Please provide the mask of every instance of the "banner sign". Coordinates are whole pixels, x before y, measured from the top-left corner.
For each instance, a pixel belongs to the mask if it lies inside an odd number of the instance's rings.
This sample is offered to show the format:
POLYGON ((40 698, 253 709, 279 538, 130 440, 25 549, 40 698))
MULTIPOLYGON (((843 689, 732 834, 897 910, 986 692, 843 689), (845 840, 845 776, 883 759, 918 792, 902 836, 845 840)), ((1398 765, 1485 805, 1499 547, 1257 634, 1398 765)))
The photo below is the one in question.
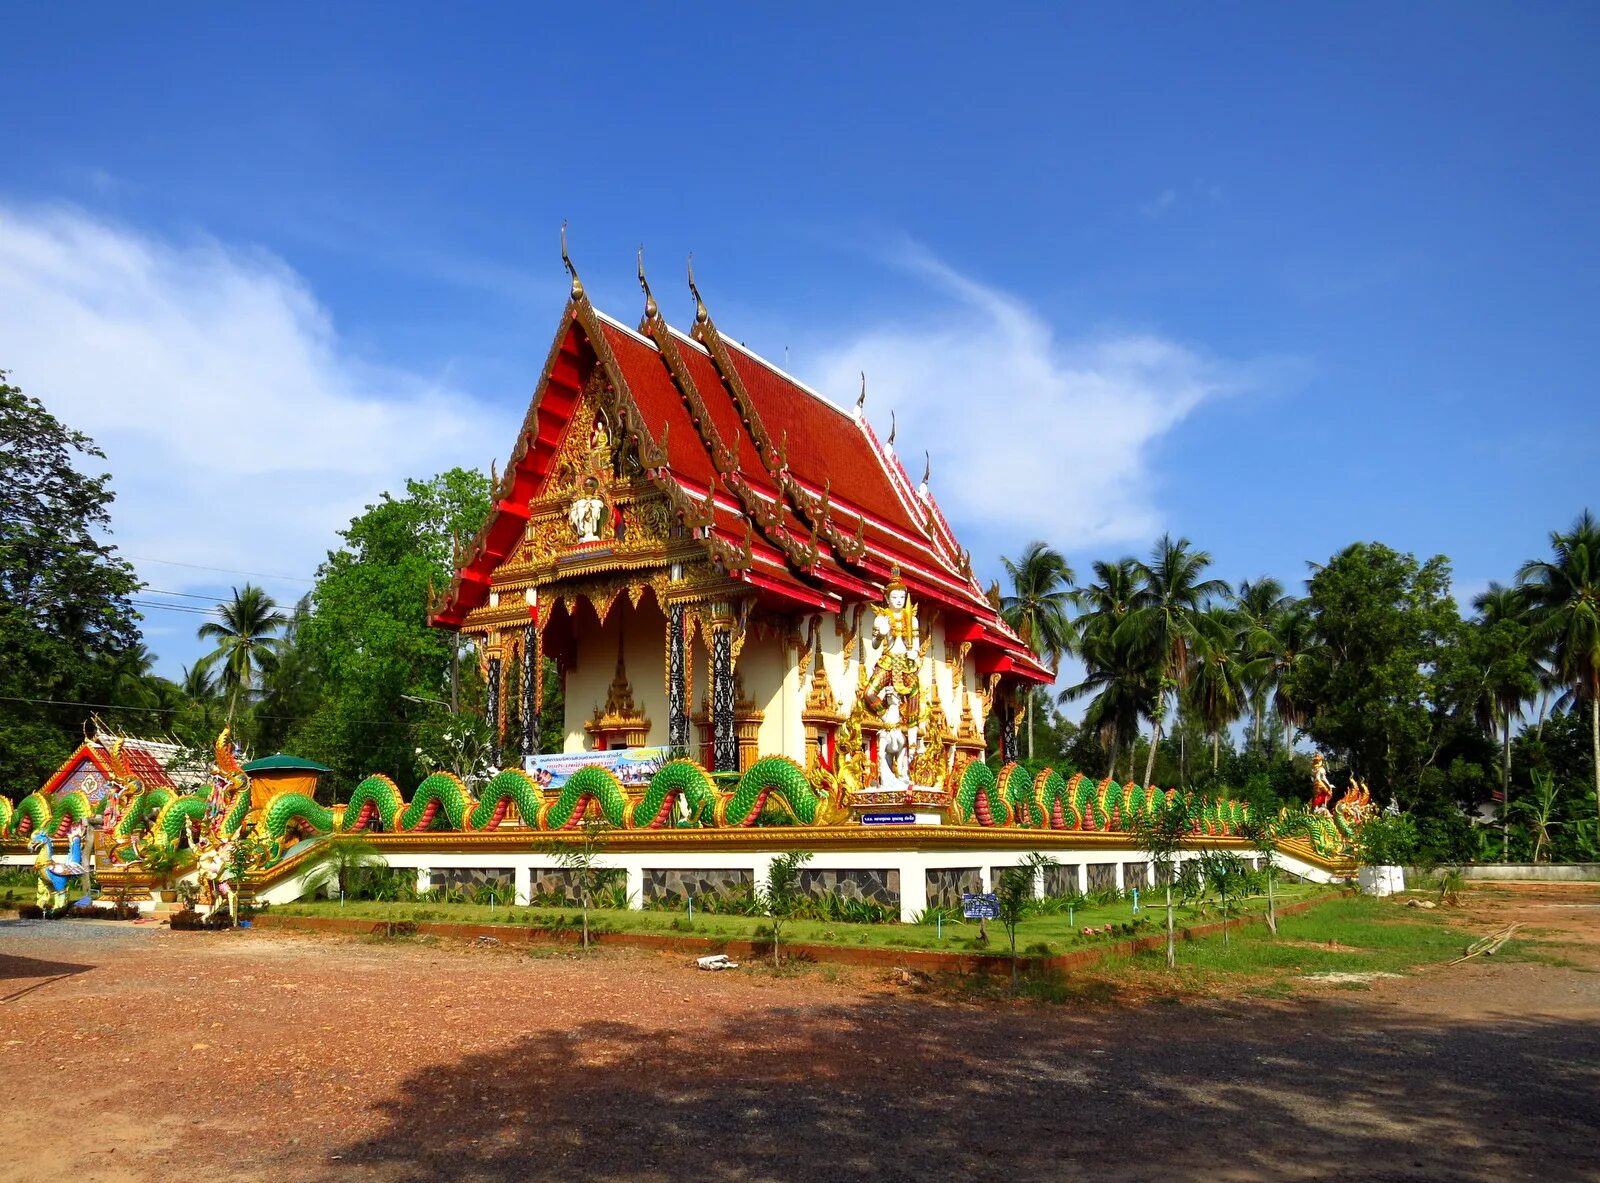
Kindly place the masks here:
POLYGON ((916 823, 916 814, 909 812, 874 812, 861 814, 860 822, 865 825, 908 825, 916 823))
POLYGON ((997 895, 990 893, 963 893, 962 898, 963 916, 968 919, 997 920, 1000 915, 997 895))
POLYGON ((524 768, 543 789, 560 790, 571 776, 583 767, 596 766, 610 770, 624 786, 644 786, 670 758, 667 747, 637 747, 603 751, 534 755, 526 758, 524 768))

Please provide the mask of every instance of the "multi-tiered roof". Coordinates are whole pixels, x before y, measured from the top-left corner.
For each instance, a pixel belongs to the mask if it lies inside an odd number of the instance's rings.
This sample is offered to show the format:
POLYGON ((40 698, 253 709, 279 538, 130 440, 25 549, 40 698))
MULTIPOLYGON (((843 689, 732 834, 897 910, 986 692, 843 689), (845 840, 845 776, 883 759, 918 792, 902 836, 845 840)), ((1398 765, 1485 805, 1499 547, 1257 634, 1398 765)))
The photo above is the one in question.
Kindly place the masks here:
POLYGON ((836 611, 848 604, 877 599, 895 567, 916 597, 945 616, 947 641, 972 643, 979 670, 1048 682, 1052 677, 997 613, 924 481, 914 484, 892 449, 881 442, 863 414, 863 398, 850 413, 719 332, 690 276, 697 318, 688 334, 666 323, 640 270, 647 310, 636 330, 594 309, 574 272, 571 295, 531 405, 495 492, 493 510, 432 623, 458 629, 469 612, 486 602, 495 570, 515 551, 531 514, 530 503, 545 487, 586 384, 598 367, 616 394, 624 430, 636 448, 647 477, 728 576, 753 588, 762 598, 791 611, 836 611))

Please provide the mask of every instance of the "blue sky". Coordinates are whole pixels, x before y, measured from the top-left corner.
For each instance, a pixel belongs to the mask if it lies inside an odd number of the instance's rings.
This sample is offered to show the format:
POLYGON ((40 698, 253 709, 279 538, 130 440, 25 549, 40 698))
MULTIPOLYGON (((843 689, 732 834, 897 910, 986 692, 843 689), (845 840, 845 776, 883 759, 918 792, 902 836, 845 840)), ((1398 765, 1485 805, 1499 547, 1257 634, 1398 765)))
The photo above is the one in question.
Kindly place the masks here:
MULTIPOLYGON (((687 323, 686 254, 722 328, 844 402, 865 367, 881 434, 894 407, 908 468, 932 451, 935 490, 984 572, 1036 535, 1059 543, 1081 569, 1174 531, 1213 551, 1222 576, 1304 578, 1304 564, 1358 538, 1451 557, 1466 595, 1511 572, 1596 496, 1600 169, 1599 9, 1585 5, 1454 5, 1014 7, 865 6, 795 9, 484 6, 10 6, 0 20, 8 57, 0 88, 0 368, 106 447, 118 490, 117 537, 154 588, 205 597, 241 579, 150 559, 306 578, 349 515, 406 476, 503 457, 546 352, 565 293, 556 229, 570 218, 572 249, 597 304, 630 321, 640 310, 632 253, 640 242, 667 314, 687 323)), ((169 674, 194 657, 193 617, 152 611, 148 638, 169 674)), ((287 598, 307 583, 270 581, 287 598)))

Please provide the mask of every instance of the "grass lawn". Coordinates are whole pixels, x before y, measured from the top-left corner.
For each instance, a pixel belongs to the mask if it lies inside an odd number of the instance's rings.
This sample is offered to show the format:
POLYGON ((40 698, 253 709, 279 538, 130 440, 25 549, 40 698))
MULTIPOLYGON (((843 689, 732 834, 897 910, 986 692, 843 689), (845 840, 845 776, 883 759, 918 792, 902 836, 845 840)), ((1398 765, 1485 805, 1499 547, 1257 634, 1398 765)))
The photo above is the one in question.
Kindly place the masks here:
MULTIPOLYGON (((942 929, 932 924, 860 924, 832 921, 795 920, 784 924, 784 941, 797 943, 999 952, 1009 950, 1003 926, 990 921, 988 946, 979 943, 977 922, 944 923, 942 929)), ((555 928, 576 926, 580 914, 576 908, 492 907, 474 904, 357 902, 305 901, 271 907, 273 915, 337 916, 378 920, 496 923, 555 928)), ((1112 939, 1106 935, 1084 936, 1084 927, 1137 924, 1140 934, 1162 930, 1165 911, 1146 894, 1136 917, 1130 901, 1091 905, 1073 911, 1035 915, 1018 924, 1017 949, 1033 955, 1050 955, 1112 939)), ((695 935, 716 939, 758 939, 766 935, 768 922, 760 917, 696 912, 692 923, 684 911, 590 909, 591 931, 695 935)), ((1275 892, 1280 905, 1331 895, 1330 889, 1310 884, 1278 887, 1275 892)), ((1213 900, 1208 907, 1176 906, 1174 919, 1178 927, 1217 920, 1220 916, 1213 900)), ((1259 917, 1264 911, 1264 899, 1251 897, 1232 914, 1259 917)), ((1241 933, 1256 927, 1241 926, 1241 933)))

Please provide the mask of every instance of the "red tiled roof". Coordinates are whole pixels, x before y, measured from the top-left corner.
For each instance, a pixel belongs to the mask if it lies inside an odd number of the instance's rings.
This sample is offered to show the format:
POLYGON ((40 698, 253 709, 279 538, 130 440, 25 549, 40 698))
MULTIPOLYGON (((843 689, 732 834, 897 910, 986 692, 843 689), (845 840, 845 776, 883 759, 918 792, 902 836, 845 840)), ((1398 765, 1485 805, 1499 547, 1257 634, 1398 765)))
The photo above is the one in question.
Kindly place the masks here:
POLYGON ((741 346, 725 341, 707 320, 705 345, 652 318, 649 331, 677 356, 678 379, 657 343, 594 311, 581 295, 569 308, 553 358, 579 360, 549 368, 527 420, 538 445, 516 453, 490 522, 435 622, 455 628, 470 609, 485 601, 494 569, 514 547, 528 518, 528 501, 542 489, 585 372, 603 361, 595 352, 597 344, 616 361, 614 379, 633 400, 653 447, 665 440, 667 469, 654 477, 673 482, 699 503, 709 488, 717 493, 712 530, 737 551, 748 543, 753 564, 741 577, 765 590, 807 605, 837 606, 873 595, 896 565, 913 591, 953 614, 951 633, 993 649, 979 664, 1043 681, 1052 677, 1001 620, 973 577, 966 573, 952 532, 932 499, 919 490, 865 421, 845 412, 741 346), (860 531, 867 549, 859 558, 818 542, 818 562, 797 567, 812 543, 812 501, 826 491, 840 546, 860 531), (752 493, 777 514, 776 525, 752 529, 746 510, 752 493), (769 470, 757 443, 762 430, 787 461, 787 473, 769 470), (738 471, 726 478, 717 471, 712 448, 717 441, 737 458, 738 471), (696 397, 703 406, 708 430, 697 429, 690 404, 696 397), (786 493, 779 478, 790 479, 804 493, 786 493), (593 330, 604 343, 587 340, 593 330))

